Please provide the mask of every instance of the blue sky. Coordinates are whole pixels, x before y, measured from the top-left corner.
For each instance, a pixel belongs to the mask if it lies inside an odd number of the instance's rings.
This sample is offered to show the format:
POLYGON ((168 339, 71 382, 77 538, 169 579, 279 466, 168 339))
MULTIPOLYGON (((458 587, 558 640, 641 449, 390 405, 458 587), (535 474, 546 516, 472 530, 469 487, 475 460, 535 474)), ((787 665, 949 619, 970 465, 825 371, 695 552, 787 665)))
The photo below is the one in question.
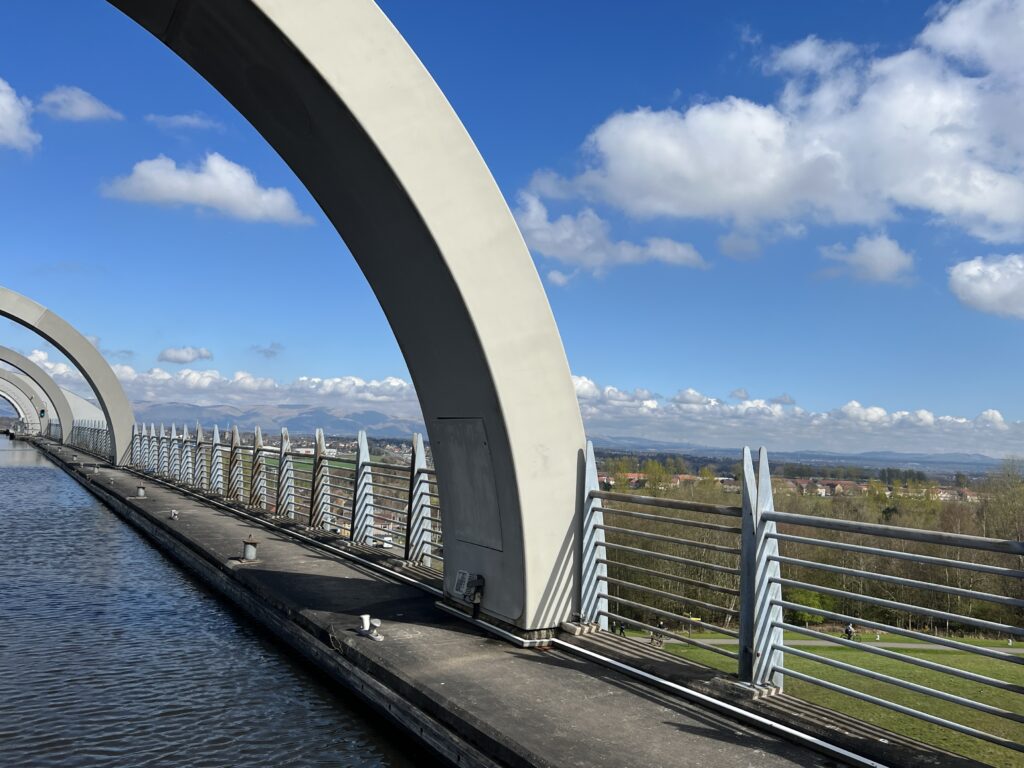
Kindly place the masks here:
MULTIPOLYGON (((558 320, 589 431, 729 446, 751 441, 779 448, 975 450, 997 455, 1022 451, 1024 407, 1017 393, 1024 366, 1018 351, 1024 308, 1024 140, 1019 136, 1024 60, 1017 48, 1024 15, 1020 2, 981 0, 939 7, 913 2, 763 3, 462 3, 448 7, 398 0, 381 4, 455 106, 519 219, 558 320)), ((415 415, 415 400, 402 358, 375 299, 335 232, 284 163, 228 104, 182 62, 104 2, 9 2, 0 7, 0 254, 3 283, 53 308, 99 341, 134 399, 243 404, 310 402, 415 415)), ((59 357, 24 331, 1 324, 4 341, 38 357, 73 384, 59 357)))

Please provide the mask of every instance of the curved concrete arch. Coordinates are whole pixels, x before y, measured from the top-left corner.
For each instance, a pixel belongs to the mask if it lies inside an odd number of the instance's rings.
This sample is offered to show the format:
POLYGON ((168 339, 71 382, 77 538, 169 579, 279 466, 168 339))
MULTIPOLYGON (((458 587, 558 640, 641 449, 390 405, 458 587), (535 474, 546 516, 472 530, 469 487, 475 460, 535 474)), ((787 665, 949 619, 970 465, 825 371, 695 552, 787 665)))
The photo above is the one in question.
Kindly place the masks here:
MULTIPOLYGON (((49 416, 56 417, 62 429, 63 442, 70 436, 73 423, 73 412, 63 391, 46 371, 27 357, 7 347, 0 346, 0 361, 9 365, 20 371, 42 390, 53 409, 49 416)), ((6 289, 0 288, 0 295, 6 289)), ((0 314, 4 314, 1 307, 0 314)))
POLYGON ((54 407, 44 391, 30 378, 23 373, 14 370, 0 369, 0 379, 6 381, 17 388, 26 395, 30 402, 36 419, 39 423, 39 431, 42 433, 46 431, 50 422, 50 418, 54 413, 54 407), (45 411, 45 416, 40 417, 40 410, 45 411))
POLYGON ((470 137, 430 75, 382 11, 370 0, 295 2, 291 0, 109 0, 184 59, 228 99, 272 145, 307 187, 344 239, 385 311, 412 375, 430 437, 442 497, 446 591, 452 595, 458 569, 485 576, 482 611, 526 629, 554 626, 571 615, 581 470, 585 441, 580 412, 561 340, 535 266, 505 200, 470 137))
POLYGON ((10 403, 26 426, 30 433, 37 434, 41 432, 40 418, 37 409, 38 405, 31 400, 31 395, 24 390, 23 383, 15 381, 13 376, 8 377, 9 372, 0 370, 0 397, 10 403))
MULTIPOLYGON (((103 411, 111 437, 114 463, 122 463, 128 457, 134 413, 122 387, 112 369, 94 345, 62 318, 29 298, 7 288, 0 286, 0 316, 6 317, 39 334, 63 353, 79 371, 90 385, 103 411)), ((65 439, 69 438, 73 419, 65 397, 58 392, 52 394, 45 384, 19 365, 11 363, 34 379, 46 392, 57 408, 58 396, 65 404, 67 421, 58 406, 58 414, 65 439)), ((52 383, 52 379, 46 374, 45 379, 52 383)), ((41 371, 35 364, 28 361, 32 366, 41 371)))

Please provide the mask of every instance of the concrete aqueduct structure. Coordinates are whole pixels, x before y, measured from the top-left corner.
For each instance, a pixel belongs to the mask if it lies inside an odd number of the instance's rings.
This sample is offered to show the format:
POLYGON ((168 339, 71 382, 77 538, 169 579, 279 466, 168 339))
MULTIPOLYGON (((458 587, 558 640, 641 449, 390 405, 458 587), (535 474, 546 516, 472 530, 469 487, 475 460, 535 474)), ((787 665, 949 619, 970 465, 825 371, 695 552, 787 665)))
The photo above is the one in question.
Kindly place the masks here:
MULTIPOLYGON (((8 347, 0 346, 0 362, 5 363, 18 370, 34 384, 45 396, 44 404, 48 402, 52 408, 47 415, 46 420, 56 418, 61 426, 63 435, 70 436, 74 418, 72 409, 65 394, 48 373, 30 359, 8 347)), ((45 429, 46 424, 39 424, 40 428, 45 429)), ((36 414, 38 421, 38 410, 36 414)))
POLYGON ((483 612, 525 630, 553 627, 570 616, 577 564, 579 499, 585 444, 582 422, 562 343, 538 275, 507 204, 469 135, 426 69, 381 10, 370 0, 303 2, 288 0, 109 0, 203 75, 258 129, 309 189, 347 244, 384 309, 413 377, 432 445, 444 509, 446 593, 453 595, 458 570, 484 576, 483 612))
POLYGON ((33 387, 28 379, 22 374, 6 370, 0 368, 0 398, 8 402, 14 409, 30 434, 38 434, 44 430, 42 422, 45 418, 40 416, 40 410, 45 409, 45 401, 40 390, 33 387))
MULTIPOLYGON (((29 298, 7 288, 0 287, 0 316, 5 317, 35 332, 59 349, 79 371, 90 385, 101 407, 110 433, 115 463, 122 463, 129 453, 134 419, 133 411, 121 385, 110 366, 92 343, 62 318, 29 298)), ((73 413, 67 399, 48 374, 31 361, 11 349, 1 348, 0 359, 16 367, 31 378, 44 390, 56 409, 65 440, 69 437, 73 423, 73 413)))

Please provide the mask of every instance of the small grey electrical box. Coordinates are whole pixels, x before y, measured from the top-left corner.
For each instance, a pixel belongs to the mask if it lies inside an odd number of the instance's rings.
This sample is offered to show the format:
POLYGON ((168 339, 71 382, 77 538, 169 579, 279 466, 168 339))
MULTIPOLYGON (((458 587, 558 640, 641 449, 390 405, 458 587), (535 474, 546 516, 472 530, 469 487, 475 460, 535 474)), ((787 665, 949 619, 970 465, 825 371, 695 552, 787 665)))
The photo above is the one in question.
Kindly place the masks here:
POLYGON ((469 587, 468 587, 470 575, 468 571, 462 570, 458 570, 454 590, 457 595, 466 595, 469 587))

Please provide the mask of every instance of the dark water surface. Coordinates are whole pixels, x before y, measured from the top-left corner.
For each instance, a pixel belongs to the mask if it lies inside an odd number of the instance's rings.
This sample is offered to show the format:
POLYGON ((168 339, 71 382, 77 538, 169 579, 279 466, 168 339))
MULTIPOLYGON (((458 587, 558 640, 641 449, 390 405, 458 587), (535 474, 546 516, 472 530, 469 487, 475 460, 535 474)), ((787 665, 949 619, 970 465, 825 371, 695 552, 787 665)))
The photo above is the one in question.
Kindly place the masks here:
POLYGON ((369 713, 316 680, 316 672, 291 660, 281 649, 185 575, 70 478, 32 448, 0 437, 0 766, 394 766, 403 768, 417 764, 398 734, 375 726, 369 713))

